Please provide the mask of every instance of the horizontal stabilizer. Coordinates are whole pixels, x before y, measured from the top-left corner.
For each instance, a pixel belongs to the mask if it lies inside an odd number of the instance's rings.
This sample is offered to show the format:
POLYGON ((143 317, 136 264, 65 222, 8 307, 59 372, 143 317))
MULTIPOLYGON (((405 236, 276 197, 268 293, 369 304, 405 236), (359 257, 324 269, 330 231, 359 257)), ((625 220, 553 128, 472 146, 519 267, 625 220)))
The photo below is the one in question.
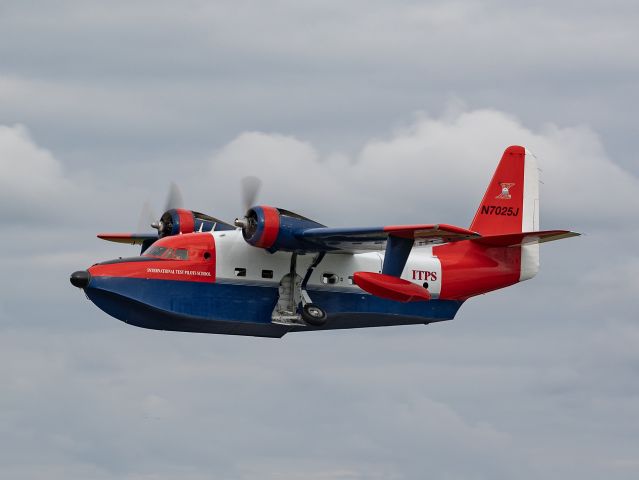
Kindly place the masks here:
POLYGON ((539 231, 515 233, 510 234, 488 235, 472 240, 476 243, 488 246, 500 247, 504 247, 524 245, 547 242, 581 235, 579 233, 563 230, 550 230, 548 231, 539 231))
POLYGON ((136 245, 141 245, 147 241, 154 241, 158 239, 157 233, 101 233, 97 235, 97 237, 104 240, 112 242, 136 245))
POLYGON ((388 275, 371 272, 355 272, 353 276, 353 281, 363 290, 375 296, 386 299, 400 302, 427 301, 431 299, 430 294, 426 288, 395 276, 388 275))

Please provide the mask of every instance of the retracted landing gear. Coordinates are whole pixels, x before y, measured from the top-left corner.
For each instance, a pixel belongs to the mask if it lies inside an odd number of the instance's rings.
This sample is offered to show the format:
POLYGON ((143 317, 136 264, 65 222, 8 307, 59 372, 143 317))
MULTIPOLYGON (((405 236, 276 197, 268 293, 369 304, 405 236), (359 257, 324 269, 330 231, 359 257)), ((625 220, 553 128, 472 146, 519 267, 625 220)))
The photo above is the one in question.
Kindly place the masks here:
POLYGON ((312 303, 310 297, 305 288, 314 268, 320 263, 324 256, 324 253, 320 253, 309 267, 304 277, 299 276, 296 271, 297 253, 291 254, 291 261, 290 272, 283 277, 279 285, 279 296, 278 301, 272 313, 272 323, 289 326, 308 326, 321 327, 327 322, 327 313, 320 307, 312 303))

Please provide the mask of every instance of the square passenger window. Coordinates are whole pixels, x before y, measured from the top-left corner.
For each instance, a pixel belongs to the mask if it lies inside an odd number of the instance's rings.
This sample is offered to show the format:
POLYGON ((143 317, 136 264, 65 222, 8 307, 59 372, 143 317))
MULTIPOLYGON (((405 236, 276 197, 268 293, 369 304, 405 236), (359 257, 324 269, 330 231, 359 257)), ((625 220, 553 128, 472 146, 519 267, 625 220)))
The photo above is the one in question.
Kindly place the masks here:
POLYGON ((262 278, 266 278, 271 279, 273 278, 273 270, 262 270, 262 278))
POLYGON ((245 277, 246 275, 246 268, 235 268, 235 276, 238 277, 245 277))
POLYGON ((327 284, 334 284, 338 283, 339 279, 340 278, 336 275, 332 273, 324 273, 322 276, 322 283, 327 284))

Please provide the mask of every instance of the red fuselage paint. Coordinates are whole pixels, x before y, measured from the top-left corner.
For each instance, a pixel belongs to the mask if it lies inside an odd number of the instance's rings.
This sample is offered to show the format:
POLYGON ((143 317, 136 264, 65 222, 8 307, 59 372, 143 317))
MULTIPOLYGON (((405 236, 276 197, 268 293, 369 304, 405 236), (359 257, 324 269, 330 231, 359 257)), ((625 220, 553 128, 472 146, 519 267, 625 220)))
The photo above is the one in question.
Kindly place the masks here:
POLYGON ((209 233, 192 233, 162 238, 152 246, 166 247, 167 253, 171 249, 188 249, 188 259, 184 260, 176 259, 166 259, 149 256, 147 261, 134 261, 128 262, 124 261, 115 263, 97 264, 89 268, 90 274, 95 277, 113 277, 154 279, 212 283, 216 280, 216 257, 214 237, 209 233))
POLYGON ((521 270, 521 247, 488 247, 470 240, 433 247, 433 254, 440 259, 442 273, 440 299, 464 300, 470 297, 513 285, 519 281, 521 270))

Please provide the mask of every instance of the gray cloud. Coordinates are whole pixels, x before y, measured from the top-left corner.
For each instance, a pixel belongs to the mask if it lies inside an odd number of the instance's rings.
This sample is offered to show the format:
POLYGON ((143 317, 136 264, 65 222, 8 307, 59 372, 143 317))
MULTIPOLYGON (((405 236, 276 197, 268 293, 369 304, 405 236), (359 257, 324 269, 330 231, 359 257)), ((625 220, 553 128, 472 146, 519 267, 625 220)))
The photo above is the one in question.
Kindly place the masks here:
MULTIPOLYGON (((99 244, 87 229, 136 217, 126 200, 136 190, 94 179, 89 170, 69 175, 52 156, 30 139, 24 129, 6 128, 10 144, 20 139, 25 170, 37 170, 40 162, 54 166, 46 184, 94 188, 90 208, 106 216, 85 219, 72 227, 51 227, 35 254, 29 241, 5 251, 4 306, 2 348, 5 368, 0 374, 8 390, 1 403, 7 420, 2 431, 4 474, 23 479, 47 470, 53 477, 112 478, 279 478, 419 478, 425 470, 443 478, 531 478, 563 476, 630 478, 637 472, 633 458, 634 378, 639 360, 635 347, 639 332, 628 314, 627 302, 638 290, 631 271, 638 258, 621 237, 610 239, 609 228, 592 221, 593 213, 616 209, 620 218, 629 215, 625 201, 637 193, 636 179, 611 164, 594 132, 584 127, 546 126, 534 132, 503 111, 455 109, 439 118, 421 114, 394 131, 365 143, 355 154, 321 154, 316 146, 285 134, 245 132, 215 151, 210 160, 180 164, 191 176, 184 186, 193 203, 218 202, 228 219, 238 209, 237 180, 248 172, 262 176, 265 184, 262 200, 316 215, 328 223, 372 223, 452 220, 467 224, 507 140, 517 140, 537 150, 544 170, 543 214, 562 225, 567 221, 590 227, 589 236, 544 248, 541 273, 536 280, 468 302, 455 321, 433 326, 288 336, 281 341, 152 332, 130 328, 102 314, 66 283, 67 273, 98 258, 130 253, 130 248, 99 244), (301 172, 313 182, 291 182, 291 172, 301 172), (613 247, 618 259, 591 254, 613 247), (25 304, 25 285, 39 300, 25 304), (612 192, 593 200, 588 194, 594 190, 612 192)), ((6 238, 23 238, 31 220, 26 219, 6 238)), ((144 182, 160 183, 164 172, 153 169, 144 182)), ((67 205, 56 196, 39 200, 42 204, 67 205)), ((622 219, 614 216, 608 221, 619 227, 622 219)))
MULTIPOLYGON (((445 218, 467 227, 505 147, 513 142, 525 145, 537 155, 543 172, 542 179, 550 185, 543 187, 542 209, 546 227, 584 228, 590 231, 623 223, 635 211, 631 199, 639 193, 639 181, 612 162, 605 152, 597 135, 587 127, 562 128, 549 123, 537 131, 526 128, 513 116, 494 110, 452 111, 438 119, 421 113, 411 122, 387 136, 368 141, 352 156, 338 153, 323 155, 309 143, 287 136, 254 132, 244 133, 217 152, 212 159, 212 174, 234 180, 229 184, 233 187, 246 172, 252 172, 265 179, 264 200, 283 205, 299 204, 308 213, 324 214, 323 222, 367 223, 420 222, 443 222, 445 218)), ((221 185, 216 194, 225 192, 221 185)))
POLYGON ((2 173, 0 180, 0 201, 4 205, 13 207, 5 209, 4 221, 13 222, 24 222, 26 215, 28 219, 37 218, 40 210, 44 208, 50 202, 55 202, 71 184, 63 175, 59 162, 47 151, 36 146, 29 137, 27 130, 21 125, 10 127, 0 125, 0 169, 2 173))
POLYGON ((192 2, 180 5, 135 3, 115 7, 93 2, 51 4, 41 3, 34 9, 19 2, 5 4, 0 22, 0 55, 3 59, 2 82, 10 84, 11 95, 0 95, 3 108, 0 123, 25 123, 74 163, 99 155, 102 161, 129 163, 201 150, 246 130, 276 130, 295 134, 331 149, 349 149, 378 134, 416 107, 439 112, 451 97, 461 96, 473 107, 493 107, 518 114, 531 126, 553 119, 562 124, 587 124, 604 133, 604 145, 613 152, 615 161, 636 173, 635 162, 625 154, 634 122, 626 102, 634 96, 637 59, 635 50, 637 9, 633 2, 617 2, 613 8, 593 3, 576 9, 568 4, 540 3, 530 6, 508 2, 361 3, 320 3, 271 2, 268 6, 253 2, 238 8, 235 2, 192 2))
POLYGON ((164 479, 243 478, 384 479, 443 478, 636 478, 638 330, 633 309, 637 293, 634 206, 638 192, 631 99, 636 95, 636 6, 631 2, 566 4, 494 2, 459 2, 245 3, 197 2, 176 5, 3 2, 0 9, 0 199, 3 209, 0 288, 0 474, 3 478, 164 479), (543 246, 541 272, 535 280, 468 301, 455 320, 438 325, 290 335, 280 341, 147 331, 129 327, 103 314, 68 284, 68 274, 97 260, 132 254, 132 247, 107 244, 93 237, 99 231, 134 230, 144 200, 161 209, 170 179, 182 185, 188 207, 232 220, 240 212, 239 179, 250 172, 264 179, 260 201, 289 208, 334 226, 441 221, 467 226, 505 145, 523 143, 538 156, 542 172, 542 228, 571 227, 588 235, 543 246))

